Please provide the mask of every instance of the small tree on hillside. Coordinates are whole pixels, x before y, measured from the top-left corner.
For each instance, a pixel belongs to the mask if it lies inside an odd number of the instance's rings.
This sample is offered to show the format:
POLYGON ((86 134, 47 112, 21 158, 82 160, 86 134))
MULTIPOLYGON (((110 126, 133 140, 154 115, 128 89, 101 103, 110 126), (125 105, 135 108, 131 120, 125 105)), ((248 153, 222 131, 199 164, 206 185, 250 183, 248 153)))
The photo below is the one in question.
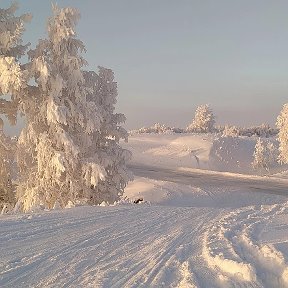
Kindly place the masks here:
POLYGON ((266 141, 261 140, 260 136, 256 143, 254 152, 253 154, 254 158, 252 163, 252 167, 256 170, 264 171, 268 171, 269 172, 271 168, 273 168, 277 163, 277 150, 272 142, 266 140, 266 141))
POLYGON ((280 163, 282 163, 287 164, 288 162, 288 102, 286 105, 285 103, 278 117, 277 118, 276 125, 279 130, 278 136, 279 146, 279 157, 278 159, 280 163))
POLYGON ((195 115, 193 122, 188 126, 186 130, 189 132, 197 132, 204 133, 213 132, 215 129, 214 124, 215 126, 215 117, 213 113, 212 109, 210 109, 209 105, 205 104, 205 105, 198 106, 196 110, 195 115))
POLYGON ((256 141, 255 149, 253 155, 254 158, 252 163, 252 167, 256 170, 258 169, 263 170, 268 170, 268 165, 267 150, 261 138, 258 138, 257 143, 256 141))

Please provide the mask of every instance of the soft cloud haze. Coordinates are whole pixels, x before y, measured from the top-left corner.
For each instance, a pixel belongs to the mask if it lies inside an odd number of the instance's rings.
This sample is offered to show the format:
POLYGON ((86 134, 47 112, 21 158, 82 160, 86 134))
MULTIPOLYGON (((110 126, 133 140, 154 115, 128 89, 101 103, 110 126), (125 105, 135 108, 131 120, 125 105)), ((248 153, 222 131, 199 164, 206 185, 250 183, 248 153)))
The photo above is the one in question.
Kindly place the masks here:
MULTIPOLYGON (((217 116, 217 121, 222 124, 228 123, 248 126, 264 122, 274 124, 276 116, 287 99, 288 91, 288 16, 288 1, 270 0, 243 0, 239 1, 223 0, 150 0, 144 1, 126 0, 118 1, 104 0, 100 1, 94 0, 77 1, 73 0, 57 0, 59 6, 73 6, 79 9, 82 16, 78 27, 79 37, 87 47, 86 57, 92 69, 96 69, 99 64, 113 69, 119 85, 118 110, 127 115, 127 128, 134 128, 159 122, 175 126, 186 126, 192 119, 196 105, 209 103, 217 116)), ((25 34, 25 40, 31 42, 33 47, 39 37, 45 37, 46 19, 51 13, 51 1, 24 0, 18 1, 20 6, 19 13, 31 12, 34 17, 25 34)), ((0 1, 1 8, 9 6, 10 1, 0 1)))

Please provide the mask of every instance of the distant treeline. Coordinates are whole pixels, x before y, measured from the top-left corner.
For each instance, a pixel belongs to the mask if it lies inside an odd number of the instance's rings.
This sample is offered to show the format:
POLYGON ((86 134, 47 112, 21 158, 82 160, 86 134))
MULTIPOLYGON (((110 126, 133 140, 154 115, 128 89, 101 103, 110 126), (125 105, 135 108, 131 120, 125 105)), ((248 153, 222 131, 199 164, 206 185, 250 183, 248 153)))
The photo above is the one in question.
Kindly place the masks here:
MULTIPOLYGON (((241 127, 229 125, 221 126, 215 126, 213 132, 213 133, 220 134, 224 136, 233 136, 231 137, 243 136, 252 137, 250 136, 263 137, 273 137, 278 134, 279 130, 275 128, 273 128, 266 124, 261 124, 263 125, 248 127, 241 127)), ((162 134, 183 133, 195 133, 199 134, 208 133, 199 130, 199 129, 169 127, 164 124, 157 123, 150 127, 143 127, 139 129, 130 131, 129 134, 140 134, 149 133, 162 134)))

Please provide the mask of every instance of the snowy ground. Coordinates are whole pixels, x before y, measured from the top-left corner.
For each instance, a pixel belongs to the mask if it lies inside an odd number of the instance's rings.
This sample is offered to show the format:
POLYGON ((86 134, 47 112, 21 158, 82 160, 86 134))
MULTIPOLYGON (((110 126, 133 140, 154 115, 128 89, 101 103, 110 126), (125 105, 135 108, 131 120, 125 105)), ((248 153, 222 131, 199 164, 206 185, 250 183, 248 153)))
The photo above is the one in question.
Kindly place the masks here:
MULTIPOLYGON (((138 163, 142 165, 170 168, 188 167, 197 169, 248 174, 263 174, 262 171, 256 171, 252 168, 253 154, 255 145, 258 137, 219 137, 209 134, 134 134, 129 139, 129 143, 122 144, 133 152, 133 163, 138 163)), ((277 177, 287 177, 288 173, 279 173, 281 171, 288 170, 288 166, 284 167, 279 165, 270 169, 271 174, 277 174, 277 177)), ((274 138, 268 140, 264 138, 266 141, 277 142, 274 138)))
MULTIPOLYGON (((126 189, 125 197, 133 200, 142 197, 147 202, 137 205, 124 201, 114 206, 104 207, 79 207, 57 211, 50 211, 32 214, 1 216, 0 221, 0 287, 210 287, 288 287, 288 209, 287 178, 284 173, 270 177, 260 177, 211 171, 198 171, 197 167, 209 169, 217 167, 211 165, 212 136, 170 135, 137 135, 132 137, 127 145, 134 153, 134 159, 131 165, 137 174, 145 177, 136 176, 134 181, 126 189)), ((243 147, 243 154, 241 163, 248 162, 248 153, 243 147)), ((234 158, 227 165, 228 169, 234 158)))

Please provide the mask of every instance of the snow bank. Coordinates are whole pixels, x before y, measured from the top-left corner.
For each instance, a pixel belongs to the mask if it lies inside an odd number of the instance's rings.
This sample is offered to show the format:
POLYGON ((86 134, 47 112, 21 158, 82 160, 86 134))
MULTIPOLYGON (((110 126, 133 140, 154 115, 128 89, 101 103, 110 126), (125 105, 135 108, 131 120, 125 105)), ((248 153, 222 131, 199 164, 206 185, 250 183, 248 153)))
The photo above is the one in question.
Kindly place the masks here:
POLYGON ((254 172, 252 168, 251 164, 253 160, 253 155, 254 149, 256 142, 256 138, 228 137, 221 137, 214 140, 209 153, 209 166, 211 170, 222 171, 227 171, 240 173, 242 172, 248 174, 254 172))

